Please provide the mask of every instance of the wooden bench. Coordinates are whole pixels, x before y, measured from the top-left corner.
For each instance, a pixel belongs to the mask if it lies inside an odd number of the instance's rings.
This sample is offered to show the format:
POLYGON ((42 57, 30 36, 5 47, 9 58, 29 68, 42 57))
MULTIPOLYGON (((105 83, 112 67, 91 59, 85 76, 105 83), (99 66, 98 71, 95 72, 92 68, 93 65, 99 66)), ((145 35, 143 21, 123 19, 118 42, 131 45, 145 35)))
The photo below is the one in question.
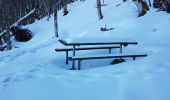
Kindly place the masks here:
MULTIPOLYGON (((109 54, 111 54, 111 50, 113 49, 120 48, 120 46, 103 46, 99 47, 87 47, 75 48, 75 50, 95 50, 104 49, 108 49, 109 50, 109 54)), ((69 51, 73 51, 73 48, 59 48, 54 50, 57 52, 62 52, 62 51, 66 52, 66 64, 68 64, 69 51)))
POLYGON ((68 60, 72 60, 72 69, 75 69, 75 61, 78 61, 78 68, 80 71, 81 67, 81 61, 84 60, 98 59, 113 58, 117 58, 121 59, 123 58, 127 58, 131 57, 134 61, 136 58, 137 57, 144 57, 148 55, 146 54, 124 54, 123 51, 123 47, 127 47, 129 45, 137 45, 138 43, 136 41, 127 39, 121 39, 115 38, 114 40, 111 36, 111 38, 80 38, 76 38, 72 40, 66 39, 60 39, 59 42, 65 46, 72 46, 72 48, 55 49, 56 53, 57 52, 65 51, 66 53, 66 64, 68 64, 68 60), (77 50, 91 50, 95 49, 109 49, 109 53, 111 54, 101 55, 87 56, 76 56, 75 54, 77 50), (111 49, 114 48, 119 48, 120 50, 118 55, 112 54, 111 53, 111 49), (72 51, 72 55, 71 57, 67 57, 69 56, 68 53, 70 51, 72 51), (80 46, 91 46, 89 47, 85 47, 77 48, 80 46), (109 47, 112 46, 111 48, 109 47), (104 44, 104 48, 103 46, 104 44), (99 47, 96 47, 97 46, 99 47))
MULTIPOLYGON (((97 55, 93 56, 95 55, 85 56, 79 56, 69 57, 69 60, 76 61, 77 59, 78 63, 78 70, 82 69, 81 68, 81 61, 84 60, 100 59, 113 58, 121 58, 119 59, 124 58, 133 58, 134 61, 137 57, 145 57, 148 55, 146 54, 107 54, 105 55, 99 55, 95 56, 97 55)), ((74 70, 75 69, 73 64, 72 69, 74 70)))

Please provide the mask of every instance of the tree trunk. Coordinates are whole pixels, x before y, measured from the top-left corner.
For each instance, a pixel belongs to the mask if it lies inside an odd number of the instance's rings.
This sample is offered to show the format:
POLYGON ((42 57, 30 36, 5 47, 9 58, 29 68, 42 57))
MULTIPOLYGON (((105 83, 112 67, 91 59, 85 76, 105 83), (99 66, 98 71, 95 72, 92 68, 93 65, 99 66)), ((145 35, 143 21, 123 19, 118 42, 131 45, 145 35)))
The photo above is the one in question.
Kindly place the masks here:
POLYGON ((151 2, 152 1, 148 0, 149 4, 150 8, 151 6, 151 2))
POLYGON ((64 12, 64 16, 68 14, 69 13, 67 7, 67 0, 64 0, 64 7, 63 8, 64 12))
POLYGON ((10 24, 12 21, 12 16, 10 16, 10 12, 11 6, 10 5, 10 1, 8 1, 10 0, 6 1, 7 6, 6 4, 7 9, 6 7, 6 12, 4 13, 8 14, 4 17, 7 17, 5 19, 6 23, 6 27, 7 31, 6 30, 5 38, 7 45, 7 50, 13 49, 12 48, 12 46, 10 38, 11 38, 10 35, 10 24))
POLYGON ((55 7, 54 12, 54 23, 55 33, 55 37, 56 37, 60 36, 58 34, 58 20, 57 16, 58 10, 57 12, 57 7, 55 7))
POLYGON ((149 9, 149 8, 146 2, 142 0, 134 0, 132 1, 136 4, 139 14, 138 16, 140 16, 138 17, 142 16, 146 14, 146 11, 150 10, 149 9))
POLYGON ((137 7, 137 8, 140 14, 142 11, 142 7, 141 3, 137 0, 134 1, 134 2, 137 7))
POLYGON ((41 4, 42 2, 45 8, 45 12, 47 13, 47 21, 49 21, 50 15, 50 11, 48 6, 47 1, 43 0, 39 0, 41 1, 41 4))
POLYGON ((6 36, 7 48, 7 50, 11 50, 12 48, 12 44, 10 38, 10 26, 7 27, 6 36))
POLYGON ((99 20, 103 19, 103 17, 101 9, 101 1, 99 0, 97 0, 97 9, 99 20))
POLYGON ((165 11, 169 13, 170 11, 170 5, 169 1, 165 1, 167 0, 161 2, 163 7, 165 11))

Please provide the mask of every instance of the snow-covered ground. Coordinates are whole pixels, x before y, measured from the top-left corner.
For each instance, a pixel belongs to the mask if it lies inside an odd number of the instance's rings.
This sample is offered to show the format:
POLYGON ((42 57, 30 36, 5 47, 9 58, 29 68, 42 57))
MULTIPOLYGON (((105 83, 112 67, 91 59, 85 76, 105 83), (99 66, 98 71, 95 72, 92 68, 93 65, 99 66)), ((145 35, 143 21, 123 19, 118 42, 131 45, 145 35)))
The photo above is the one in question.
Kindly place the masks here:
MULTIPOLYGON (((107 59, 87 61, 83 61, 81 71, 75 70, 69 70, 72 65, 65 65, 65 52, 56 53, 54 49, 62 46, 54 36, 53 17, 48 22, 45 18, 34 23, 34 24, 25 26, 35 33, 33 39, 26 43, 15 43, 15 48, 13 50, 0 53, 0 100, 170 100, 170 59, 170 44, 169 40, 170 32, 169 25, 170 27, 170 15, 164 12, 158 12, 154 9, 152 7, 144 17, 137 18, 137 11, 134 3, 130 0, 126 3, 122 3, 123 0, 105 0, 106 6, 102 7, 102 11, 104 16, 104 20, 98 20, 96 5, 96 0, 87 0, 84 2, 77 2, 69 5, 69 9, 70 13, 66 16, 62 16, 62 11, 59 12, 59 34, 60 38, 69 39, 71 40, 75 38, 102 38, 106 39, 111 37, 116 38, 131 38, 137 41, 138 45, 125 47, 124 52, 134 51, 134 52, 138 51, 147 53, 148 57, 138 59, 135 61, 130 61, 116 65, 110 65, 111 59, 107 59), (101 33, 100 28, 105 25, 109 28, 114 28, 113 30, 101 33)), ((89 51, 91 52, 84 51, 80 52, 81 55, 102 53, 106 53, 106 50, 100 50, 98 51, 89 51)))

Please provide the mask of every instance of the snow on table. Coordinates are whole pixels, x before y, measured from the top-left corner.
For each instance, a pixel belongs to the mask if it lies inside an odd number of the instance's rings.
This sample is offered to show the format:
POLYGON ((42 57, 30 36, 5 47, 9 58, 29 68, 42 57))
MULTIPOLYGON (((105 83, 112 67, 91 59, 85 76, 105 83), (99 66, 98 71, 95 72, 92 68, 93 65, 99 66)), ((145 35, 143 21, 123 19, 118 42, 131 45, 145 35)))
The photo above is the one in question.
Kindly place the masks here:
POLYGON ((83 38, 79 38, 65 39, 61 39, 63 40, 67 43, 69 44, 78 43, 103 43, 118 42, 137 42, 135 40, 128 38, 120 38, 106 37, 81 37, 83 38))

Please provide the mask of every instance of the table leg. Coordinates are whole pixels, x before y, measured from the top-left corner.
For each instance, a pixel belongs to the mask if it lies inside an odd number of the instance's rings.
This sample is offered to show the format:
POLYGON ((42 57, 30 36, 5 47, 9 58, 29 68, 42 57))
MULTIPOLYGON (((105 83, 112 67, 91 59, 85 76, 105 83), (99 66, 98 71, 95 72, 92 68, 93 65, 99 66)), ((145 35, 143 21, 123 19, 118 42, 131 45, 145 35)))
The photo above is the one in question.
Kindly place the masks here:
POLYGON ((111 54, 111 50, 113 49, 109 48, 109 54, 111 54))
MULTIPOLYGON (((122 44, 120 44, 120 53, 122 53, 122 44)), ((121 62, 122 60, 121 56, 120 58, 119 58, 121 62)))
MULTIPOLYGON (((76 69, 75 68, 75 60, 72 60, 72 70, 76 69)), ((75 55, 75 45, 73 45, 73 56, 72 57, 76 56, 75 55)))
POLYGON ((122 44, 120 44, 120 53, 122 53, 122 44))
POLYGON ((75 45, 73 45, 73 56, 75 56, 75 45))
POLYGON ((68 52, 70 51, 66 51, 66 64, 68 64, 68 52))
POLYGON ((81 61, 83 60, 78 60, 78 70, 81 70, 81 61))

